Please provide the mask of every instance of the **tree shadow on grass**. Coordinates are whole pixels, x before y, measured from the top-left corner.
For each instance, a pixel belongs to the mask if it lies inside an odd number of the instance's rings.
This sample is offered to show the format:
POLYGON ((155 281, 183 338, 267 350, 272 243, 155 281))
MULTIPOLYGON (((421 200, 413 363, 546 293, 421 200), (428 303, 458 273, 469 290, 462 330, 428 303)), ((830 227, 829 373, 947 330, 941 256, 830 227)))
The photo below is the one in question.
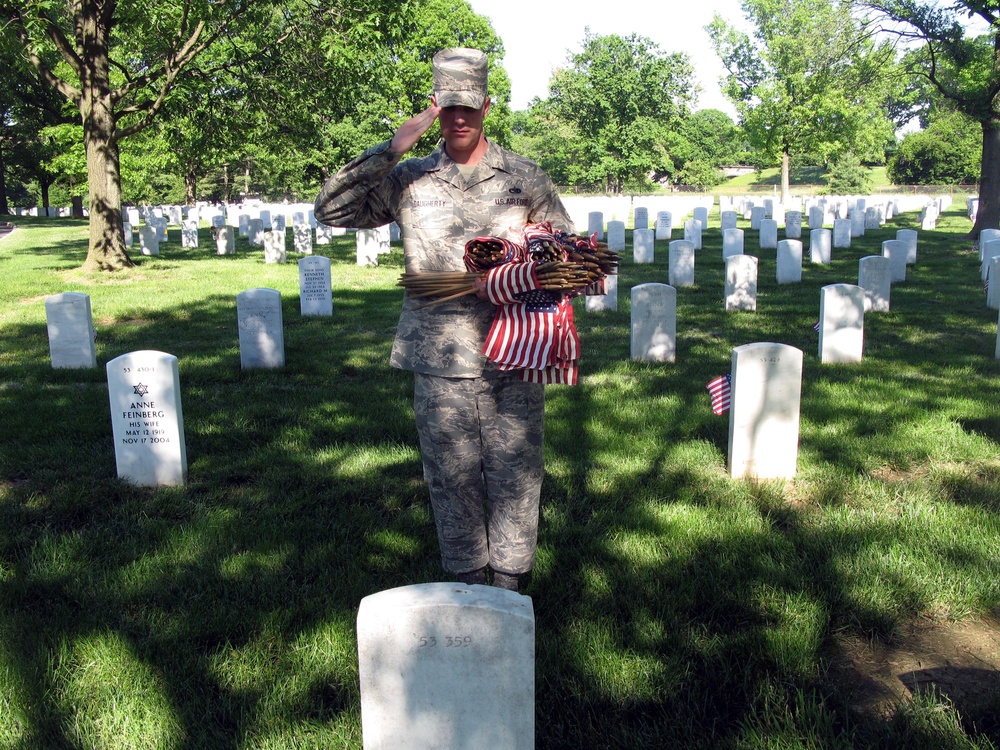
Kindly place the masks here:
MULTIPOLYGON (((51 371, 37 324, 10 332, 27 360, 0 368, 0 421, 12 428, 0 441, 0 591, 2 652, 24 726, 13 748, 85 746, 76 729, 106 715, 103 704, 79 702, 80 675, 95 674, 92 641, 123 641, 151 676, 148 689, 164 697, 165 731, 182 747, 238 748, 269 741, 292 744, 312 731, 327 743, 360 745, 354 620, 361 597, 386 588, 438 579, 437 543, 422 481, 412 417, 410 377, 386 365, 400 297, 396 290, 341 289, 332 320, 302 320, 293 294, 283 298, 287 362, 283 371, 240 371, 233 298, 220 293, 191 304, 101 326, 101 361, 142 348, 178 354, 191 476, 184 488, 144 490, 116 481, 104 371, 51 371)), ((909 580, 880 552, 912 547, 912 526, 930 521, 899 518, 865 526, 816 521, 817 499, 850 507, 842 487, 799 487, 795 504, 781 485, 730 482, 724 474, 728 420, 711 415, 704 383, 727 368, 731 350, 759 330, 805 342, 812 303, 781 289, 771 293, 780 314, 726 315, 721 312, 721 270, 705 262, 698 288, 683 293, 677 364, 629 363, 627 286, 619 313, 577 317, 585 352, 583 385, 549 390, 541 547, 533 594, 536 616, 538 747, 741 746, 753 735, 817 731, 817 715, 830 716, 834 732, 850 732, 846 709, 825 688, 821 673, 832 633, 841 629, 889 640, 900 617, 930 605, 919 581, 909 580), (776 707, 796 706, 795 692, 817 689, 816 700, 782 726, 767 724, 776 707), (886 582, 882 596, 858 578, 857 559, 875 560, 872 578, 886 582)), ((959 337, 947 337, 919 359, 905 350, 921 342, 921 324, 895 333, 870 368, 823 368, 807 358, 802 445, 812 467, 863 471, 915 455, 890 441, 951 395, 948 368, 974 368, 966 398, 992 403, 996 375, 978 367, 959 337), (917 359, 905 383, 879 381, 878 357, 917 359), (838 408, 838 388, 860 382, 873 397, 853 414, 838 408), (852 441, 825 433, 834 420, 852 441), (905 386, 909 397, 881 410, 905 386)), ((935 565, 955 580, 996 573, 997 561, 975 546, 942 542, 918 547, 923 567, 935 565)), ((663 264, 652 268, 622 267, 625 285, 665 277, 663 264)), ((956 328, 980 325, 973 314, 948 323, 956 328)), ((973 497, 973 487, 955 481, 954 496, 973 497)), ((141 725, 142 702, 127 713, 141 725)))

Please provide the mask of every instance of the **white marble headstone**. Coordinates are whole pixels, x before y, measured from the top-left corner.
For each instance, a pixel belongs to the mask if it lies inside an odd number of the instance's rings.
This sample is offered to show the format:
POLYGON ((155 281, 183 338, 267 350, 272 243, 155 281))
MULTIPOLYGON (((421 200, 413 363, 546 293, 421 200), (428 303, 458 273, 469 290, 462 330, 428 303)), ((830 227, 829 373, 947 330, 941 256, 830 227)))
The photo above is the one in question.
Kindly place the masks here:
POLYGON ((721 211, 720 218, 721 228, 724 232, 727 229, 737 229, 738 217, 737 211, 732 210, 721 211))
POLYGON ((147 224, 141 227, 139 231, 141 254, 145 256, 159 255, 159 241, 156 228, 147 224))
POLYGON ((285 232, 282 230, 273 229, 263 232, 264 246, 264 261, 269 264, 284 263, 287 261, 286 243, 285 232))
POLYGON ((636 264, 650 264, 654 262, 654 231, 650 229, 640 229, 633 230, 633 259, 636 264))
POLYGON ((656 214, 655 239, 670 241, 672 236, 672 213, 669 211, 661 211, 656 214))
POLYGON ((797 348, 777 343, 762 342, 743 345, 734 349, 732 355, 728 466, 731 478, 793 479, 796 472, 799 430, 803 353, 797 348))
POLYGON ((834 284, 822 287, 820 306, 819 355, 822 364, 860 362, 863 355, 865 291, 860 286, 849 284, 834 284))
POLYGON ((756 205, 750 208, 750 226, 751 230, 759 230, 761 221, 766 218, 766 208, 762 205, 756 205))
POLYGON ((988 273, 988 282, 986 300, 987 308, 1000 310, 1000 256, 993 256, 990 261, 990 265, 988 273))
POLYGON ((760 221, 759 242, 760 249, 776 249, 778 240, 778 224, 776 220, 768 218, 760 221))
POLYGON ((822 228, 824 224, 825 213, 822 206, 814 205, 809 208, 808 217, 808 226, 810 230, 814 230, 822 228))
POLYGON ((180 486, 187 481, 187 459, 177 357, 158 351, 143 350, 122 355, 108 362, 106 367, 118 477, 138 486, 180 486))
POLYGON ((917 230, 907 229, 898 229, 896 233, 896 239, 906 243, 907 248, 906 257, 906 263, 909 265, 915 265, 917 258, 917 252, 918 234, 917 230))
POLYGON ((684 221, 684 239, 692 242, 693 246, 696 251, 702 249, 702 231, 700 222, 692 219, 684 221))
POLYGON ((281 297, 277 290, 265 288, 255 288, 237 294, 237 311, 241 365, 242 369, 271 368, 279 368, 284 366, 285 362, 281 297))
MULTIPOLYGON (((331 263, 329 257, 319 256, 311 256, 298 260, 300 295, 300 311, 303 316, 332 316, 331 263)), ((308 232, 309 226, 304 227, 308 232)))
POLYGON ((645 207, 635 207, 633 214, 633 229, 648 229, 648 209, 645 207))
POLYGON ((379 229, 359 229, 356 234, 356 264, 360 266, 378 266, 378 255, 390 251, 387 233, 383 236, 379 229))
POLYGON ((251 218, 249 222, 248 229, 249 244, 254 247, 264 246, 264 225, 261 219, 257 218, 251 218))
POLYGON ((693 209, 693 219, 699 223, 703 233, 708 229, 708 217, 709 211, 707 207, 703 206, 698 206, 693 209))
POLYGON ((621 252, 625 250, 625 226, 624 222, 618 221, 609 221, 607 224, 608 249, 611 250, 621 252))
POLYGON ((908 248, 905 242, 901 240, 887 240, 882 242, 882 255, 890 260, 891 278, 893 283, 905 281, 906 275, 906 261, 908 252, 908 248))
POLYGON ((184 220, 181 226, 182 247, 187 248, 198 248, 198 221, 184 220))
POLYGON ((51 366, 56 369, 69 369, 92 368, 97 366, 95 343, 90 297, 86 294, 74 292, 65 292, 46 297, 45 302, 46 319, 51 366))
POLYGON ((979 238, 979 258, 981 262, 984 258, 983 247, 986 242, 993 240, 1000 239, 1000 229, 994 228, 987 228, 980 231, 979 238))
POLYGON ((603 241, 605 236, 604 225, 604 218, 602 212, 588 212, 588 236, 596 233, 598 241, 603 241))
POLYGON ((866 312, 872 311, 883 312, 890 310, 891 279, 890 260, 883 256, 863 256, 859 261, 859 270, 858 285, 865 291, 864 308, 866 312))
POLYGON ((788 211, 785 215, 785 237, 788 239, 800 239, 802 234, 802 213, 799 211, 788 211))
POLYGON ((810 243, 809 247, 810 255, 810 260, 812 263, 829 265, 831 262, 831 245, 832 235, 831 230, 823 228, 810 230, 810 243))
POLYGON ((850 219, 839 218, 834 220, 833 235, 833 248, 851 248, 851 224, 850 219))
POLYGON ((644 360, 662 362, 674 362, 676 355, 676 289, 669 285, 658 283, 644 283, 631 288, 631 359, 636 360, 644 360))
POLYGON ((726 259, 725 274, 725 311, 746 310, 751 311, 756 310, 756 303, 758 272, 758 257, 742 254, 732 256, 726 259))
POLYGON ((775 272, 775 279, 780 284, 798 284, 802 279, 802 240, 781 240, 778 244, 778 249, 776 254, 777 262, 777 268, 775 272))
POLYGON ((744 250, 744 230, 737 228, 728 228, 722 230, 723 249, 723 259, 736 255, 743 254, 744 250))
POLYGON ((295 252, 307 255, 312 254, 312 228, 306 223, 302 222, 293 225, 293 240, 295 252))
POLYGON ((430 582, 374 593, 361 600, 357 618, 357 631, 363 750, 414 750, 418 748, 441 750, 532 750, 534 746, 535 623, 531 598, 495 587, 430 582))
POLYGON ((228 255, 235 254, 236 250, 235 245, 235 228, 230 226, 214 227, 215 235, 216 251, 217 255, 228 255))
POLYGON ((123 222, 123 233, 125 246, 128 248, 132 247, 134 243, 134 232, 133 225, 129 222, 123 222))
POLYGON ((687 240, 674 240, 669 243, 668 250, 668 281, 671 286, 678 287, 689 287, 695 284, 695 252, 693 244, 687 240))

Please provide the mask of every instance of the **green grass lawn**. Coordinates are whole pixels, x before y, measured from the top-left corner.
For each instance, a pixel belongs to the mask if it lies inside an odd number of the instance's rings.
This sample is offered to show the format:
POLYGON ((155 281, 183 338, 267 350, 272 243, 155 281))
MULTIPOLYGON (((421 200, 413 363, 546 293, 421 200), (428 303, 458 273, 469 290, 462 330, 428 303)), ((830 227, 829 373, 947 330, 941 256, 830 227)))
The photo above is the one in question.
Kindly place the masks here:
MULTIPOLYGON (((575 312, 584 350, 579 387, 548 387, 546 410, 546 470, 538 562, 531 590, 536 618, 536 731, 538 748, 985 748, 1000 745, 1000 691, 983 689, 970 696, 926 692, 883 712, 863 710, 841 675, 844 642, 882 651, 904 642, 915 623, 943 627, 1000 618, 1000 368, 994 356, 998 312, 988 310, 961 205, 919 237, 918 263, 892 291, 892 312, 865 316, 865 361, 852 365, 820 365, 815 330, 822 285, 857 281, 858 261, 917 218, 906 213, 835 254, 831 266, 805 265, 802 284, 777 286, 774 251, 760 252, 758 311, 725 314, 718 214, 697 257, 696 287, 679 289, 677 363, 642 363, 629 360, 629 287, 667 279, 667 243, 657 243, 657 263, 638 266, 624 253, 617 313, 575 312), (805 351, 798 474, 792 481, 732 481, 726 474, 728 419, 712 415, 705 383, 728 370, 732 347, 757 341, 786 343, 805 351)), ((441 580, 435 532, 422 475, 411 404, 412 377, 387 365, 400 300, 398 247, 376 268, 357 268, 351 236, 315 249, 333 259, 334 316, 301 317, 296 263, 268 265, 240 239, 237 256, 215 256, 204 228, 201 249, 181 249, 176 227, 160 253, 115 276, 83 276, 87 228, 74 220, 18 219, 19 228, 0 244, 0 749, 102 748, 361 748, 360 705, 354 625, 360 599, 385 588, 441 580), (140 348, 178 356, 190 475, 184 488, 140 489, 117 480, 104 364, 140 348), (279 371, 240 371, 235 295, 254 286, 282 293, 287 367, 279 371), (97 335, 97 370, 52 370, 49 361, 43 298, 64 290, 90 294, 97 335)), ((751 254, 757 235, 741 222, 751 254)), ((490 711, 470 695, 470 710, 490 711)))

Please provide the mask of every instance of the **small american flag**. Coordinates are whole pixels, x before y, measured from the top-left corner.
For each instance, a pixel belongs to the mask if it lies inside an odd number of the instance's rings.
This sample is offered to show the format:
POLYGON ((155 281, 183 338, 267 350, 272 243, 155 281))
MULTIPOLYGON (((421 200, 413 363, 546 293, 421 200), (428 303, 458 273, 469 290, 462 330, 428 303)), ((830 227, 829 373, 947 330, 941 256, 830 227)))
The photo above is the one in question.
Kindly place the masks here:
POLYGON ((813 330, 817 331, 818 332, 819 331, 821 326, 821 322, 817 321, 813 326, 813 330))
POLYGON ((706 386, 711 398, 711 404, 713 413, 720 416, 730 409, 731 397, 731 374, 726 374, 717 377, 710 381, 706 386))

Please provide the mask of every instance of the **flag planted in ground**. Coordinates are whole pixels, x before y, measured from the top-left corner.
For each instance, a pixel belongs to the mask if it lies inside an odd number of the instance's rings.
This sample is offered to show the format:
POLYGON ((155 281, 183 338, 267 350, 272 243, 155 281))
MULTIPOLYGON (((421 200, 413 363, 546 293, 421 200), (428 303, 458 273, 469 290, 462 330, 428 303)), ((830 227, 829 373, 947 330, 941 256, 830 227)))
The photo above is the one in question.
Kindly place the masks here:
POLYGON ((730 409, 731 397, 731 374, 726 374, 717 377, 710 381, 706 386, 711 398, 711 405, 714 414, 721 415, 730 409))

